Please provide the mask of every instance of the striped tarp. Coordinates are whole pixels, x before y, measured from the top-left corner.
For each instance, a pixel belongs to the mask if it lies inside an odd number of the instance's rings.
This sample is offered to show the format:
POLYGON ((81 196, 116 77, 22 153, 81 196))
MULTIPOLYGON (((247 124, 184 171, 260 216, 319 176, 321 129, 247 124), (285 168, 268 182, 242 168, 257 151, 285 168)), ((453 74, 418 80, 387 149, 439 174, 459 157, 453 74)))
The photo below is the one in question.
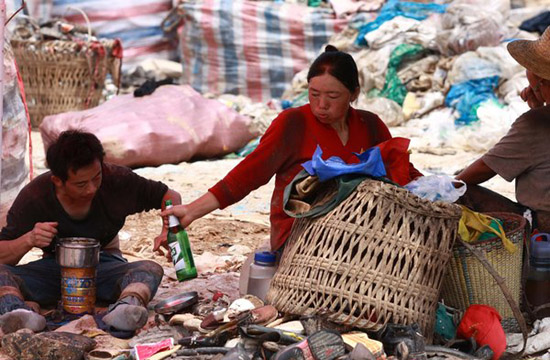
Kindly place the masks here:
POLYGON ((313 8, 296 4, 255 1, 219 0, 204 0, 202 1, 185 1, 179 5, 179 10, 184 18, 184 25, 180 37, 184 78, 184 82, 190 85, 199 92, 218 94, 226 93, 246 95, 256 101, 267 101, 273 98, 279 98, 296 73, 307 67, 334 33, 340 31, 346 24, 346 19, 337 19, 333 11, 327 8, 313 8))
POLYGON ((47 20, 53 17, 63 17, 69 22, 86 25, 84 18, 77 10, 68 9, 71 7, 83 10, 89 18, 91 25, 97 36, 104 38, 119 38, 123 44, 124 54, 123 66, 129 66, 147 57, 151 57, 175 60, 178 54, 177 47, 177 38, 164 35, 160 26, 161 22, 172 8, 172 0, 28 0, 27 5, 30 15, 41 20, 47 20))

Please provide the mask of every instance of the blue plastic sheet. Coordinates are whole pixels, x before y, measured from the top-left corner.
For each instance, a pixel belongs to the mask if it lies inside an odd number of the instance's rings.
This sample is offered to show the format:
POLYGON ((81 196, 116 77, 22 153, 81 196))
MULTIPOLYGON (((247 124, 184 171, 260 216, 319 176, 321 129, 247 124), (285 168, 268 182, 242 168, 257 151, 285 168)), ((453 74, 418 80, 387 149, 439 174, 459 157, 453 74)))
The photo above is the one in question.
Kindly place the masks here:
POLYGON ((464 82, 452 85, 452 86, 445 100, 445 104, 447 107, 451 107, 459 111, 460 117, 454 121, 456 125, 467 125, 478 120, 477 114, 477 110, 482 103, 489 100, 499 101, 494 92, 498 85, 499 77, 497 76, 492 76, 473 80, 469 80, 464 82))
POLYGON ((366 34, 380 27, 383 23, 392 19, 397 16, 402 16, 419 20, 424 20, 432 13, 444 13, 448 5, 444 4, 427 3, 429 4, 411 2, 407 2, 396 0, 388 0, 379 13, 378 17, 373 21, 366 24, 359 28, 359 33, 355 42, 357 46, 366 46, 368 45, 365 39, 366 34))
POLYGON ((377 146, 367 150, 360 154, 354 153, 358 158, 360 162, 353 164, 347 164, 339 157, 333 156, 326 160, 322 160, 322 150, 318 145, 311 160, 301 164, 310 175, 318 177, 321 182, 325 181, 340 175, 349 174, 361 174, 376 177, 381 177, 386 175, 386 171, 383 162, 380 150, 377 146))

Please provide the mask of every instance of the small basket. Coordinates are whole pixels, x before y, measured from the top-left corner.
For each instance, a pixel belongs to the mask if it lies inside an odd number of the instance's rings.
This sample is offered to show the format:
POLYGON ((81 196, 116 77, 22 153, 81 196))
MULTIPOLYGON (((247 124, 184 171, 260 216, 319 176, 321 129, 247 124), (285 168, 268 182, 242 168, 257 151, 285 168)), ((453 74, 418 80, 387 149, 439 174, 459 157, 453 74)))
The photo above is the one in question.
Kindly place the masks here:
MULTIPOLYGON (((118 85, 122 54, 122 48, 119 40, 103 39, 96 41, 42 40, 23 40, 13 39, 11 43, 24 86, 24 91, 32 126, 38 127, 45 116, 70 111, 82 110, 99 105, 105 82, 106 74, 110 72, 116 85, 118 85)), ((89 29, 88 39, 92 36, 88 20, 84 13, 89 29)))
MULTIPOLYGON (((442 286, 442 297, 446 305, 462 310, 473 304, 485 304, 493 307, 501 314, 503 329, 517 332, 518 325, 514 314, 499 285, 483 264, 463 245, 457 242, 453 249, 453 254, 442 286)), ((500 213, 496 212, 486 214, 503 221, 504 230, 510 241, 516 245, 517 250, 514 254, 506 250, 500 238, 497 235, 469 245, 481 252, 493 268, 503 279, 514 301, 519 305, 521 293, 521 281, 523 250, 523 244, 526 232, 526 220, 522 216, 511 213, 500 213)))
POLYGON ((283 312, 301 315, 321 313, 326 315, 328 320, 341 324, 376 331, 389 322, 404 324, 418 323, 426 337, 431 338, 442 279, 456 238, 461 209, 456 205, 422 199, 404 189, 384 182, 368 179, 361 183, 352 195, 323 217, 297 219, 285 248, 280 265, 272 281, 266 300, 283 312))

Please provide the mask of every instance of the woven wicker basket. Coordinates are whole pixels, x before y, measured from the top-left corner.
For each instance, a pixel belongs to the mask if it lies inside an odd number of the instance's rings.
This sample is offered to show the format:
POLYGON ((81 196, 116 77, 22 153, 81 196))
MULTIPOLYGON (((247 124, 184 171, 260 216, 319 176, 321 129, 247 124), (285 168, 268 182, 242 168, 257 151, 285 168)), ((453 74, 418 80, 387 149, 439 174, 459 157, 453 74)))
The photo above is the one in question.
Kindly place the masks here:
POLYGON ((294 314, 313 314, 322 312, 327 315, 328 320, 369 330, 378 330, 388 322, 404 324, 418 323, 426 336, 430 336, 435 319, 435 312, 440 292, 440 287, 456 236, 461 210, 455 205, 424 200, 397 186, 374 180, 366 180, 360 184, 354 193, 325 216, 316 219, 304 218, 296 221, 283 254, 281 263, 268 291, 267 300, 283 312, 294 314))
POLYGON ((38 127, 45 116, 70 111, 87 109, 98 105, 101 98, 107 72, 112 69, 120 65, 115 63, 118 59, 112 56, 112 50, 119 46, 118 40, 105 40, 90 42, 78 42, 58 40, 29 41, 25 40, 12 40, 11 43, 23 82, 28 109, 33 127, 38 127), (91 51, 92 47, 99 48, 99 51, 91 51))
MULTIPOLYGON (((446 304, 463 311, 472 304, 486 304, 495 308, 501 314, 503 327, 508 330, 517 329, 517 321, 510 306, 497 282, 478 259, 468 250, 464 246, 457 242, 453 249, 453 255, 449 263, 449 268, 443 282, 442 291, 442 297, 446 304)), ((526 229, 526 220, 522 216, 510 213, 495 213, 488 214, 503 221, 503 227, 507 236, 516 246, 518 251, 511 253, 504 248, 502 241, 499 237, 495 236, 471 245, 482 253, 497 273, 503 278, 515 302, 519 305, 521 293, 521 280, 523 249, 523 245, 526 229)))

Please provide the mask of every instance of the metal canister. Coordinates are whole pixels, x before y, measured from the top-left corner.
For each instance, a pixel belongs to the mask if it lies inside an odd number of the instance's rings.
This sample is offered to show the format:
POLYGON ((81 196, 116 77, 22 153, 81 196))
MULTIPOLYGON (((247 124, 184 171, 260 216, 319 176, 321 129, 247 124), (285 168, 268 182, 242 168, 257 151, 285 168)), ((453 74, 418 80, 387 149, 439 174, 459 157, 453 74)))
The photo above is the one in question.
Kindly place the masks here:
POLYGON ((59 239, 56 246, 56 259, 61 268, 61 294, 63 309, 67 312, 73 314, 78 314, 93 313, 95 304, 96 294, 96 267, 99 262, 99 254, 100 246, 98 241, 94 239, 73 237, 59 239))

